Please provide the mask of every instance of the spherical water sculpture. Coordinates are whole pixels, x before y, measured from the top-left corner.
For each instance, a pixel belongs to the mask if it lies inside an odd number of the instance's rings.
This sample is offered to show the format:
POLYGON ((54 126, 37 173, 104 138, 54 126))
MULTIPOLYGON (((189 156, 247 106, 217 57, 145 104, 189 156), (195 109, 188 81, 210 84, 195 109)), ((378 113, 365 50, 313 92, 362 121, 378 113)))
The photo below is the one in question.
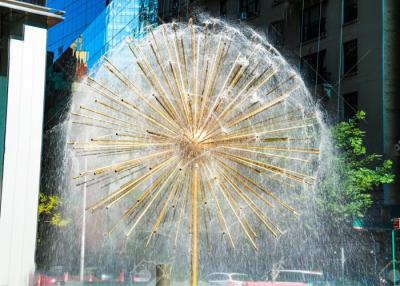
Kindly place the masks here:
POLYGON ((320 134, 321 122, 318 111, 300 77, 271 45, 249 29, 238 29, 218 21, 196 25, 190 20, 189 24, 164 24, 155 29, 150 28, 148 35, 140 40, 128 40, 104 58, 96 72, 83 81, 87 86, 76 93, 71 113, 72 133, 71 146, 77 158, 87 158, 85 167, 74 179, 90 188, 98 189, 105 185, 107 190, 87 209, 93 212, 105 208, 119 209, 122 213, 109 230, 110 234, 119 231, 133 237, 139 226, 148 234, 144 242, 146 247, 162 234, 177 247, 189 247, 191 255, 191 283, 196 286, 198 279, 198 257, 204 244, 209 252, 212 247, 212 232, 218 232, 234 249, 239 236, 245 237, 250 245, 256 249, 260 226, 274 237, 282 235, 281 220, 289 214, 297 216, 300 212, 288 202, 288 193, 306 190, 314 185, 319 163, 320 134), (242 233, 231 232, 236 223, 242 233))

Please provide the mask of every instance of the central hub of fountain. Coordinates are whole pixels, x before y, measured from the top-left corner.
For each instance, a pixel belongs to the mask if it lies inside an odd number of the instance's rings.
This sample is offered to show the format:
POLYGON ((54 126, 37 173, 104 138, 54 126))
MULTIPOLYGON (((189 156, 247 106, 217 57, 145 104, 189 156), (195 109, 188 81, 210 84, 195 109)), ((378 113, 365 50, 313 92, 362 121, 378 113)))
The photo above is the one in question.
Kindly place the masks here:
POLYGON ((179 146, 182 158, 186 159, 188 161, 192 161, 199 157, 204 153, 205 149, 205 145, 203 144, 202 144, 201 140, 194 135, 186 132, 184 132, 181 137, 180 139, 179 146))

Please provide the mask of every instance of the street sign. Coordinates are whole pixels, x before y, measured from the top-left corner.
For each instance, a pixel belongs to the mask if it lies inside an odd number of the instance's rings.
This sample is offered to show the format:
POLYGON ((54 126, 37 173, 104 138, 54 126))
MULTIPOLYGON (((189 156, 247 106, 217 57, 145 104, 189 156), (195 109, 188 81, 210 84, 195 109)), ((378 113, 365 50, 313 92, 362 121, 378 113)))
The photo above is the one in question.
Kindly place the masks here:
POLYGON ((400 230, 400 218, 394 218, 393 221, 393 229, 396 230, 400 230))

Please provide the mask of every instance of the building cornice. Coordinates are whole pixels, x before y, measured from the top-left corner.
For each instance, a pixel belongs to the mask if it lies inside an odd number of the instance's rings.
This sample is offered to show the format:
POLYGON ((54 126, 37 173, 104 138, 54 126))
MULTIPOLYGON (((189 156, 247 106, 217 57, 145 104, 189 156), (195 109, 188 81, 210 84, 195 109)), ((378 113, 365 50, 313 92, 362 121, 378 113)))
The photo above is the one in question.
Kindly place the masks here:
POLYGON ((41 16, 46 18, 47 22, 47 27, 49 28, 65 19, 63 16, 65 12, 63 11, 57 10, 47 7, 28 3, 14 0, 0 0, 0 8, 3 8, 13 10, 24 13, 41 16))

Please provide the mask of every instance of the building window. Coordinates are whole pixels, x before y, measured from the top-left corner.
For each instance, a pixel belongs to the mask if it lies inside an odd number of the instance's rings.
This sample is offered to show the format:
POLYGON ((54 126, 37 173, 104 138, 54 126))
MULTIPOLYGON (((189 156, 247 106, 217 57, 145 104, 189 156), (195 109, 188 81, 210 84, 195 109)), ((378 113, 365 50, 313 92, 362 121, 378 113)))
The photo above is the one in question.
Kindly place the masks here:
POLYGON ((355 39, 350 41, 343 44, 343 74, 345 75, 349 75, 357 73, 357 64, 358 58, 357 39, 355 39))
POLYGON ((328 74, 326 68, 326 50, 323 50, 316 53, 311 54, 303 57, 301 63, 301 73, 305 80, 311 85, 320 84, 327 81, 328 74))
POLYGON ((343 24, 348 23, 356 20, 358 16, 357 12, 357 0, 344 0, 343 15, 343 24))
POLYGON ((352 92, 343 95, 343 112, 344 120, 348 120, 354 117, 356 113, 358 106, 358 92, 352 92))
POLYGON ((243 20, 257 16, 259 13, 259 5, 258 0, 240 0, 239 13, 240 11, 240 19, 243 20))
POLYGON ((226 16, 227 14, 227 2, 229 1, 225 0, 221 0, 220 3, 220 16, 226 16))
POLYGON ((273 44, 278 47, 280 47, 284 46, 285 42, 284 31, 285 26, 284 25, 284 21, 282 20, 278 21, 277 21, 270 24, 268 30, 268 36, 272 44, 273 44))
POLYGON ((304 42, 318 37, 326 34, 326 3, 324 2, 304 9, 303 13, 302 40, 300 41, 304 42))

